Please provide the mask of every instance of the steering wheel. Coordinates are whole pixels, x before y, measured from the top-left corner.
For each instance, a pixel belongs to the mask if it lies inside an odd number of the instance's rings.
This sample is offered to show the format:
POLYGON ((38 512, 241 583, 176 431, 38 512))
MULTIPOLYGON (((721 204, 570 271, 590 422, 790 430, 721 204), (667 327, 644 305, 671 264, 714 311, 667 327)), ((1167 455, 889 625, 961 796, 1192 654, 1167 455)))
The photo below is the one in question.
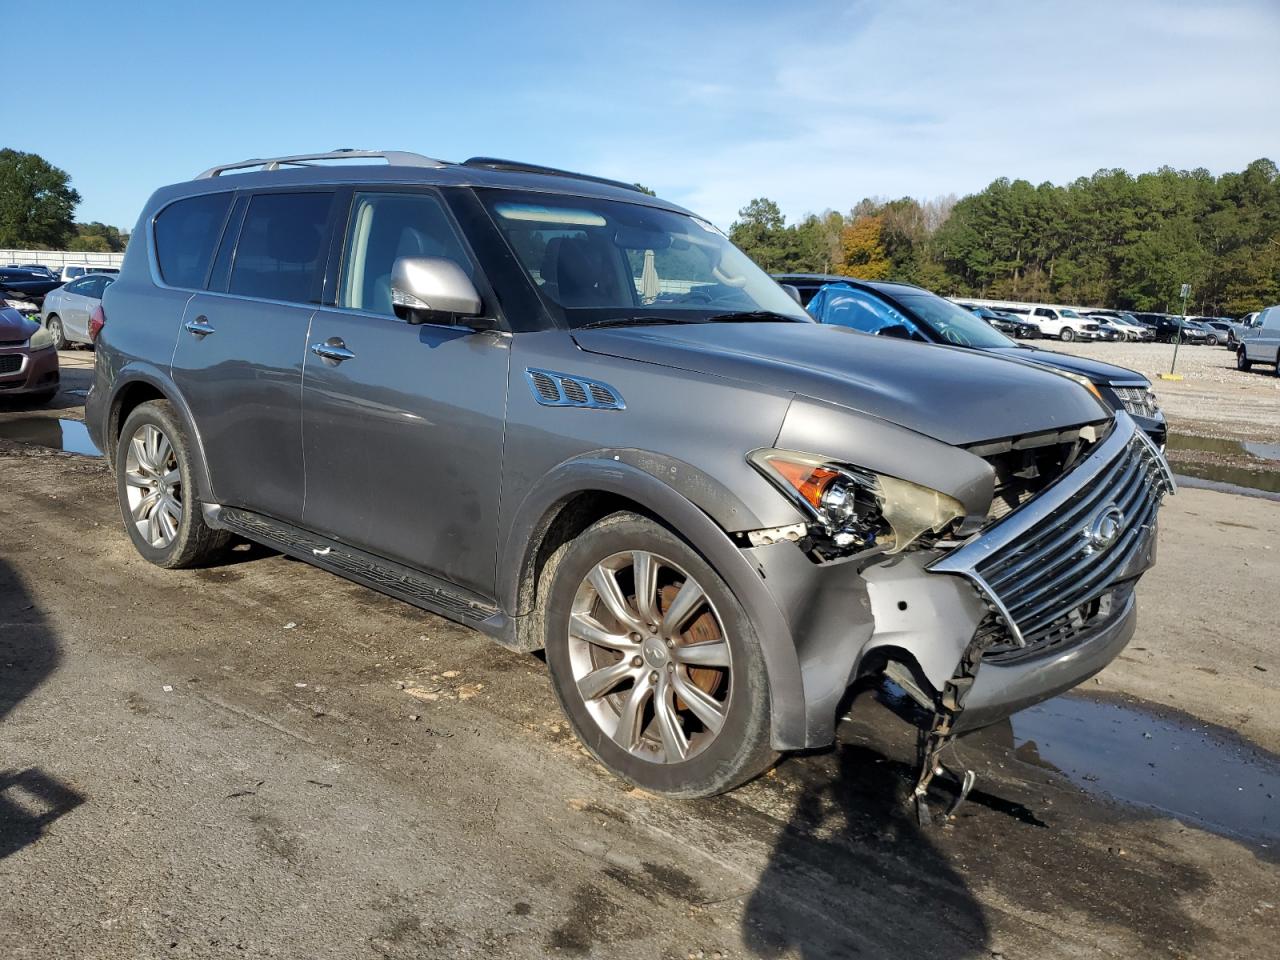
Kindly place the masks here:
POLYGON ((967 335, 955 328, 948 327, 943 332, 943 337, 950 344, 966 347, 972 346, 972 342, 967 335))

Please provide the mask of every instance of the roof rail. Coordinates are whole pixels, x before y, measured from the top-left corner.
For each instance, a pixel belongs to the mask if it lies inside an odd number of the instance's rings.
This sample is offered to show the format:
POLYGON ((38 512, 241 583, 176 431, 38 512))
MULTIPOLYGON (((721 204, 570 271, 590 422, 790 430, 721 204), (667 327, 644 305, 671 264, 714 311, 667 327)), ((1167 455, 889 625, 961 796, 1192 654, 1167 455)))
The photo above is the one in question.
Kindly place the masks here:
POLYGON ((388 165, 439 168, 446 165, 441 161, 415 153, 400 151, 362 150, 346 148, 321 153, 303 154, 270 158, 259 158, 215 166, 199 174, 195 179, 207 179, 217 177, 226 172, 261 167, 263 171, 273 171, 285 166, 308 166, 314 161, 368 158, 384 158, 388 165))
POLYGON ((520 172, 573 178, 612 186, 636 192, 645 192, 635 184, 584 174, 547 166, 491 157, 473 157, 464 161, 461 166, 478 167, 507 172, 520 172))

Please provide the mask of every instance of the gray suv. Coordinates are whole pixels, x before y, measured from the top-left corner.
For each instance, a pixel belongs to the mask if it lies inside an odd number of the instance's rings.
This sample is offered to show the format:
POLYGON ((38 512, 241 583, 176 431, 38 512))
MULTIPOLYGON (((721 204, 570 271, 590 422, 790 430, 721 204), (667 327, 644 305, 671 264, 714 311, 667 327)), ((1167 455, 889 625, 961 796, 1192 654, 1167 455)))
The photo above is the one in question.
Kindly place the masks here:
POLYGON ((922 707, 920 802, 949 739, 1078 684, 1113 659, 1135 630, 1134 584, 1153 561, 1156 509, 1173 482, 1159 451, 1123 411, 1110 411, 1074 380, 1025 363, 813 323, 789 295, 706 221, 622 183, 489 158, 449 164, 412 154, 346 151, 226 165, 155 193, 142 213, 120 274, 95 317, 99 353, 85 419, 114 468, 126 531, 142 556, 166 568, 209 563, 232 535, 248 538, 477 629, 516 651, 544 650, 553 687, 579 738, 608 769, 646 789, 684 798, 723 792, 765 769, 780 751, 829 745, 840 711, 860 682, 890 676, 922 707))

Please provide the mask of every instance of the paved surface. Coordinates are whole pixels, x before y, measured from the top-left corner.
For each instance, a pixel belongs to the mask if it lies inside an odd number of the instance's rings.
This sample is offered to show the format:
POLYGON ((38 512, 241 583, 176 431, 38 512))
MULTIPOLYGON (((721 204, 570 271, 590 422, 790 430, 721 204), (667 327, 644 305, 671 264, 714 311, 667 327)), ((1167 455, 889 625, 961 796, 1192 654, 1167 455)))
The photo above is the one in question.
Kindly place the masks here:
MULTIPOLYGON (((539 660, 503 651, 479 635, 265 550, 242 548, 210 570, 166 572, 143 563, 124 535, 104 464, 0 440, 0 955, 8 957, 663 957, 1232 957, 1269 955, 1280 920, 1276 848, 1208 832, 1185 808, 1173 816, 1107 799, 1084 777, 1053 771, 1023 734, 1006 724, 964 744, 963 757, 979 771, 978 789, 953 828, 920 830, 902 807, 911 731, 869 697, 858 702, 839 749, 789 759, 760 781, 712 802, 672 803, 624 789, 584 755, 561 720, 539 660)), ((1132 764, 1145 770, 1157 720, 1240 744, 1251 774, 1274 776, 1280 731, 1274 610, 1259 601, 1280 576, 1280 505, 1205 491, 1183 490, 1164 511, 1160 564, 1140 588, 1142 625, 1129 650, 1073 703, 1140 710, 1132 764)), ((45 416, 79 416, 74 396, 65 394, 45 416)), ((1260 796, 1257 816, 1275 826, 1275 797, 1260 796)))

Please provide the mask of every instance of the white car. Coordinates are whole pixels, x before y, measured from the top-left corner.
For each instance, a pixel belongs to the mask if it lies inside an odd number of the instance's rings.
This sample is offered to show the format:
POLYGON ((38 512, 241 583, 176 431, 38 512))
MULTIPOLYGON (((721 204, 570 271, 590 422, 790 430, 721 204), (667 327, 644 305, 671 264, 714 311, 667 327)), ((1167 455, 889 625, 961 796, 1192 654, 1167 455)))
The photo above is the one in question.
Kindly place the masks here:
POLYGON ((1152 338, 1150 331, 1134 321, 1126 320, 1122 315, 1111 312, 1098 312, 1085 314, 1086 319, 1097 321, 1102 327, 1118 332, 1125 341, 1138 341, 1152 338))
POLYGON ((1267 307, 1259 313, 1239 336, 1239 345, 1236 352, 1238 370, 1249 370, 1254 363, 1274 364, 1276 375, 1280 377, 1280 305, 1267 307))
POLYGON ((1098 340, 1104 338, 1099 325, 1095 320, 1083 317, 1075 311, 1067 308, 1037 306, 1031 309, 1028 318, 1039 324, 1043 337, 1056 337, 1065 342, 1076 340, 1098 340))
POLYGON ((103 274, 115 276, 119 274, 119 269, 115 267, 100 267, 82 264, 78 265, 65 265, 55 275, 64 283, 92 274, 103 274))
POLYGON ((65 349, 72 343, 92 344, 89 328, 89 321, 95 309, 100 305, 103 292, 117 278, 113 275, 99 274, 90 274, 59 287, 46 295, 43 305, 43 325, 49 332, 57 349, 65 349))

